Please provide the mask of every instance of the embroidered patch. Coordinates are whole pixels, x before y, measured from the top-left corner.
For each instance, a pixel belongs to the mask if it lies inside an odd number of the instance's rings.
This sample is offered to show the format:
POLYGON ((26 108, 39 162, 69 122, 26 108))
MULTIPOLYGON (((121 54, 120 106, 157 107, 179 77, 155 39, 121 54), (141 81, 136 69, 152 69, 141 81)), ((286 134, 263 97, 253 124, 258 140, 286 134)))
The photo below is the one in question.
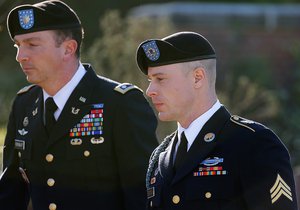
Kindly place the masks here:
POLYGON ((149 60, 154 61, 158 60, 160 56, 160 52, 157 45, 155 41, 152 41, 148 42, 142 45, 142 47, 146 55, 149 60))
POLYGON ((22 10, 18 11, 19 19, 20 26, 24 29, 27 30, 33 27, 34 23, 34 20, 33 9, 28 9, 26 10, 22 10))
POLYGON ((86 136, 97 135, 102 135, 103 133, 103 120, 104 122, 103 113, 103 109, 104 105, 102 104, 94 104, 92 109, 89 114, 85 115, 79 123, 75 125, 71 130, 70 128, 70 132, 69 136, 72 137, 86 136))
POLYGON ((278 173, 277 178, 274 184, 270 190, 272 204, 274 204, 282 195, 289 199, 289 200, 293 201, 292 196, 291 188, 289 186, 281 177, 278 173))

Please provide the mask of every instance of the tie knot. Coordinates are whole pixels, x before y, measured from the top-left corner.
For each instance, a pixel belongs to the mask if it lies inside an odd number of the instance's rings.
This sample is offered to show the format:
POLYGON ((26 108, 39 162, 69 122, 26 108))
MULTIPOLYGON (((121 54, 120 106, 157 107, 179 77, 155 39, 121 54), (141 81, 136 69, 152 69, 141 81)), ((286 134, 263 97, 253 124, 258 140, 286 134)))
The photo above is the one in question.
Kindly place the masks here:
POLYGON ((46 110, 47 110, 54 113, 55 110, 56 112, 57 106, 52 97, 50 97, 46 99, 45 106, 46 110))

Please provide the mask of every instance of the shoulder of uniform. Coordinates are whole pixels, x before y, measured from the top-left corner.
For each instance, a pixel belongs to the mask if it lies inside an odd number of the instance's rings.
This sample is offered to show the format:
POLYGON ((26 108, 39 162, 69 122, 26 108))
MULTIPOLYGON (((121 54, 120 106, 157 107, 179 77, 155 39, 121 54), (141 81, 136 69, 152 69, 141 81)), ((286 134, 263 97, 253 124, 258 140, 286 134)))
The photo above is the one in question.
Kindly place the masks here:
POLYGON ((132 84, 128 83, 122 83, 118 85, 113 89, 117 92, 122 93, 120 94, 125 94, 130 91, 133 90, 138 90, 142 92, 143 92, 140 88, 132 84))
POLYGON ((232 122, 240 126, 248 129, 252 131, 252 132, 256 132, 258 129, 263 127, 263 125, 254 121, 248 119, 235 115, 234 115, 230 117, 231 122, 232 122))
POLYGON ((29 85, 24 87, 17 92, 18 96, 19 95, 27 92, 36 85, 33 84, 31 85, 29 85))

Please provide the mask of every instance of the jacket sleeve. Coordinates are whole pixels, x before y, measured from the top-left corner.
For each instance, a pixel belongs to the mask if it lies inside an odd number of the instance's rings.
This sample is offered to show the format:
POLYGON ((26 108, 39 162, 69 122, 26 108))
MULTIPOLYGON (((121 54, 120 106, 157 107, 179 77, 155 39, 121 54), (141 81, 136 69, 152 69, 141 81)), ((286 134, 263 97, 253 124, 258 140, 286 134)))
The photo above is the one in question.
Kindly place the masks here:
POLYGON ((244 149, 248 152, 241 154, 242 159, 240 163, 241 169, 241 178, 244 195, 243 193, 244 199, 251 210, 283 210, 281 209, 290 210, 297 210, 297 202, 294 179, 288 151, 276 135, 270 129, 261 129, 263 130, 256 131, 245 148, 241 148, 242 152, 244 149))
POLYGON ((145 209, 146 203, 146 194, 145 179, 150 155, 158 144, 156 136, 157 119, 156 118, 153 111, 148 102, 143 95, 141 91, 136 90, 132 90, 120 97, 122 98, 118 105, 117 116, 115 116, 114 134, 115 152, 117 158, 119 175, 124 199, 125 206, 127 210, 138 210, 145 209))
MULTIPOLYGON (((12 111, 10 114, 9 120, 7 128, 7 133, 5 139, 3 153, 3 171, 0 177, 0 210, 26 210, 27 208, 29 197, 27 189, 27 185, 23 179, 19 171, 19 167, 18 154, 14 148, 15 134, 16 130, 15 119, 15 115, 14 111, 12 111)), ((11 110, 16 110, 14 108, 11 110)))

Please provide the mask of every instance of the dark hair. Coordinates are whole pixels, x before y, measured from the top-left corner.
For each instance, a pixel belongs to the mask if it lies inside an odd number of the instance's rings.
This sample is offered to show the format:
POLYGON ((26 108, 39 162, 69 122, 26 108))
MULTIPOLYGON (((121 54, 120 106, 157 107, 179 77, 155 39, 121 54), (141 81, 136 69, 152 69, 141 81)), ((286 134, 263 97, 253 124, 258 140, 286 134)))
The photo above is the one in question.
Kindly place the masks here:
POLYGON ((77 42, 78 46, 75 55, 76 53, 77 58, 80 58, 80 52, 82 41, 84 37, 84 29, 81 27, 77 28, 65 29, 60 29, 54 30, 56 34, 56 35, 55 39, 58 46, 59 46, 67 39, 73 39, 77 42))

